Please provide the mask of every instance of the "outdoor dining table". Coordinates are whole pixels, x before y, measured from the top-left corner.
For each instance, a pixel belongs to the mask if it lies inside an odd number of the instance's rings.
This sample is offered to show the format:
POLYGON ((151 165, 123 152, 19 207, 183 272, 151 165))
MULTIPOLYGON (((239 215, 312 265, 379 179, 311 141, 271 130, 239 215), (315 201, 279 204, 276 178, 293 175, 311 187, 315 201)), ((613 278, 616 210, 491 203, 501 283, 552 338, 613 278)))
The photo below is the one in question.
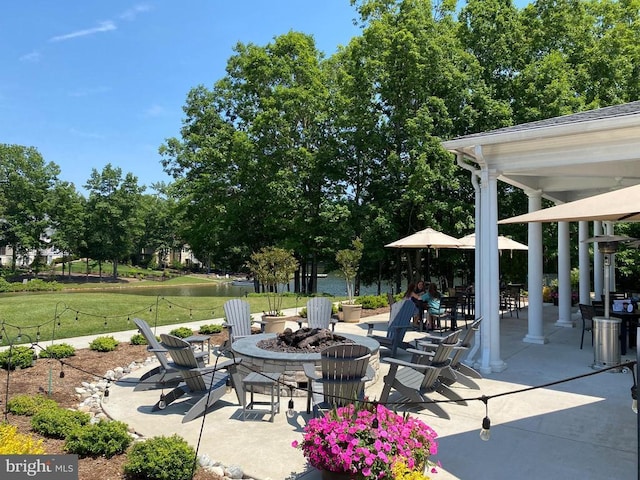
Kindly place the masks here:
POLYGON ((627 351, 627 335, 629 338, 629 348, 636 347, 637 340, 635 337, 635 331, 633 327, 638 326, 638 320, 640 317, 640 310, 637 309, 631 312, 621 311, 611 311, 610 316, 621 319, 620 334, 621 354, 625 355, 627 351))

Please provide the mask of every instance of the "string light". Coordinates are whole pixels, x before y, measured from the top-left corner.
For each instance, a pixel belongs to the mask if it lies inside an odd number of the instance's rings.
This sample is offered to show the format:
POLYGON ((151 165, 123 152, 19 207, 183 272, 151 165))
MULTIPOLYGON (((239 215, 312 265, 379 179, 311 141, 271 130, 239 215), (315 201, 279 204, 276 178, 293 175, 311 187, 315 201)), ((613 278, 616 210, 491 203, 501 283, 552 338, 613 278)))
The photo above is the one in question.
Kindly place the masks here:
POLYGON ((288 403, 288 407, 286 413, 287 418, 294 418, 296 414, 294 407, 293 394, 293 388, 295 388, 291 385, 289 385, 290 393, 290 397, 288 403))
POLYGON ((490 440, 490 429, 491 425, 490 420, 488 416, 488 397, 482 395, 481 400, 485 405, 485 416, 482 422, 482 428, 480 432, 480 436, 481 440, 486 441, 490 440))
POLYGON ((108 382, 104 392, 103 395, 103 403, 108 403, 108 399, 110 395, 109 387, 110 383, 111 382, 108 382))
POLYGON ((158 409, 163 410, 166 408, 166 401, 164 392, 162 392, 160 396, 160 398, 157 405, 158 407, 158 409))

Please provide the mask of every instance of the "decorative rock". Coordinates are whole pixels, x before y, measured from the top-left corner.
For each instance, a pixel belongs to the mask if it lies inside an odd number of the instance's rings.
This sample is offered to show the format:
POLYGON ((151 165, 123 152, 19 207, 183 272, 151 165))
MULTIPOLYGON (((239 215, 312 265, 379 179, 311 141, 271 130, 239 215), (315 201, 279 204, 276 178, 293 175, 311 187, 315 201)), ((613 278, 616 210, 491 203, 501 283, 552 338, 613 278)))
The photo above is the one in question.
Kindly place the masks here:
POLYGON ((244 473, 241 467, 234 465, 232 465, 225 468, 225 475, 232 479, 242 479, 244 475, 244 473))

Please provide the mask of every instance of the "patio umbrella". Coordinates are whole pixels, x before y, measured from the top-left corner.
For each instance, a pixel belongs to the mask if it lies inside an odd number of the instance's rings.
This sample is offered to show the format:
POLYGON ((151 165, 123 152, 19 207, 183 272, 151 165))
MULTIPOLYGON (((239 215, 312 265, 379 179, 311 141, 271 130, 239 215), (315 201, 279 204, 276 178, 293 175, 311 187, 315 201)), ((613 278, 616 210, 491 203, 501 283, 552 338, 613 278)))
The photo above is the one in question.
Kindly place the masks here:
POLYGON ((501 220, 497 224, 523 223, 530 222, 589 221, 640 221, 640 184, 612 191, 575 201, 501 220))
MULTIPOLYGON (((528 250, 528 246, 504 236, 498 236, 498 250, 528 250)), ((463 237, 458 240, 464 245, 459 248, 468 249, 474 249, 476 244, 475 239, 475 233, 473 233, 463 237)))
POLYGON ((390 248, 427 249, 427 254, 426 271, 428 274, 429 266, 429 250, 433 249, 437 250, 443 248, 460 248, 463 244, 456 238, 431 228, 427 228, 413 234, 395 241, 384 246, 390 248))

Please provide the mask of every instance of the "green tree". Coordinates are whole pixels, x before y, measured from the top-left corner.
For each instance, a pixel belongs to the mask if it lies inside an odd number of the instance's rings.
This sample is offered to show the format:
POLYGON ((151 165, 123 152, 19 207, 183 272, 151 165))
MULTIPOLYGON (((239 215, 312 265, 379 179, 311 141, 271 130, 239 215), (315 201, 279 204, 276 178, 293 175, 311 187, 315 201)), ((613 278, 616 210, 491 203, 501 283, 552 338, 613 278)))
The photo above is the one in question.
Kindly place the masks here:
MULTIPOLYGON (((62 272, 64 276, 65 260, 79 254, 86 245, 85 240, 85 229, 86 199, 77 191, 72 183, 59 181, 55 185, 51 193, 51 206, 49 214, 49 220, 52 231, 51 239, 52 245, 62 252, 63 256, 62 272)), ((71 275, 71 269, 69 265, 69 275, 71 275)))
POLYGON ((110 259, 113 263, 113 277, 117 278, 117 269, 119 262, 135 253, 134 246, 138 244, 137 239, 142 235, 143 225, 140 203, 144 187, 138 186, 136 177, 129 172, 122 178, 122 170, 107 164, 100 173, 95 168, 85 186, 89 193, 87 208, 87 244, 91 257, 101 263, 110 259))
POLYGON ((0 219, 0 241, 3 246, 12 246, 13 252, 12 268, 16 270, 18 254, 24 254, 33 249, 37 250, 46 247, 45 237, 49 223, 47 216, 50 206, 50 194, 60 172, 59 167, 53 163, 46 164, 39 152, 35 148, 16 145, 0 144, 0 219))

